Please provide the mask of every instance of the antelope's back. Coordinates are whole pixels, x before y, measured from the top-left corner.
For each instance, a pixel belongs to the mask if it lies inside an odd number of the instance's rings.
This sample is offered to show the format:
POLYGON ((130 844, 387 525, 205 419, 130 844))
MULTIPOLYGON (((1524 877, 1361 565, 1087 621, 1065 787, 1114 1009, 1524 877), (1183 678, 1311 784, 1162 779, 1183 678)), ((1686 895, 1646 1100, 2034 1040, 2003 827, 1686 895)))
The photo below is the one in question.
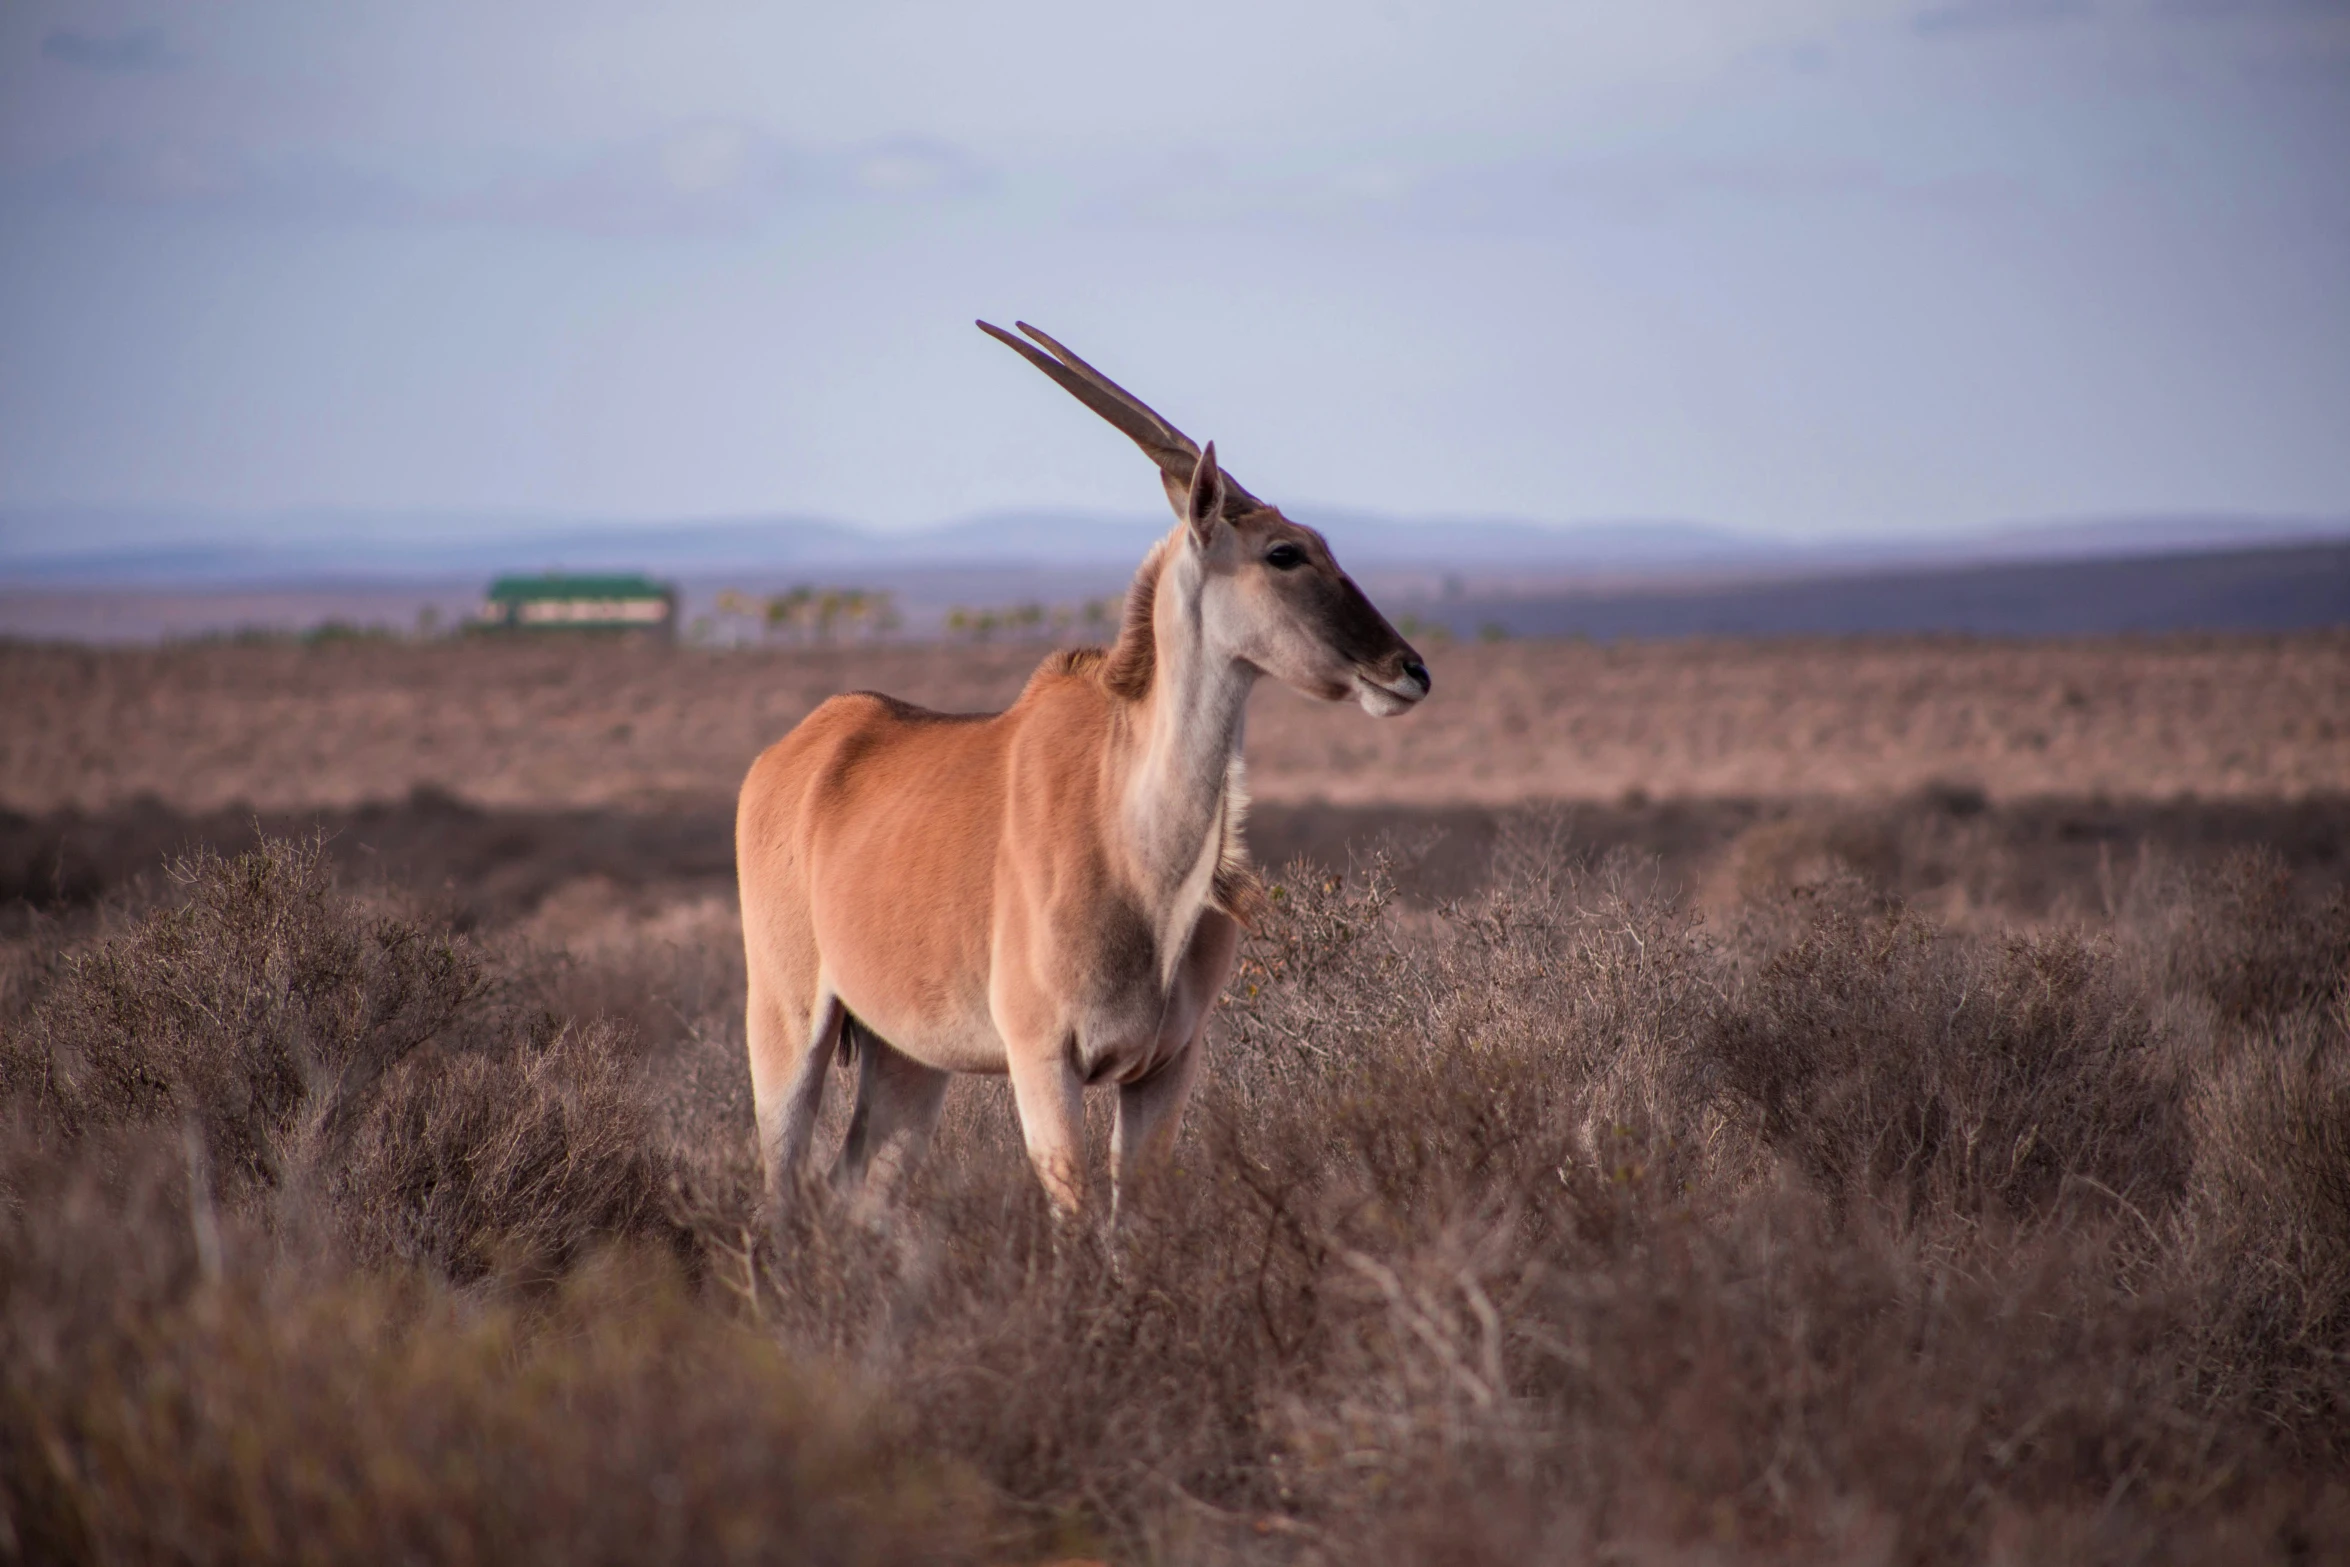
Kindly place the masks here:
MULTIPOLYGON (((742 786, 737 810, 737 861, 746 937, 755 962, 761 946, 813 944, 840 980, 919 989, 984 960, 993 871, 1004 811, 1004 715, 941 715, 870 692, 830 698, 754 762, 742 786)), ((797 953, 777 951, 789 971, 806 970, 797 953)))

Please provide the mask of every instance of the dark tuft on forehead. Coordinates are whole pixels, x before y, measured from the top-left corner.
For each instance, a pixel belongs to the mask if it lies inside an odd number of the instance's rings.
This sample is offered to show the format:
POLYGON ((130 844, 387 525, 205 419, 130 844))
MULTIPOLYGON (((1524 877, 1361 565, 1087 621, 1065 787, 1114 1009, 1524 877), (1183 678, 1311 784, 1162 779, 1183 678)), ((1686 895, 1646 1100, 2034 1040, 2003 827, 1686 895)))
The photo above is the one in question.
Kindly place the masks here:
POLYGON ((1236 511, 1228 507, 1224 515, 1226 522, 1236 527, 1257 530, 1284 529, 1303 529, 1301 525, 1288 518, 1275 506, 1258 506, 1246 510, 1236 511))

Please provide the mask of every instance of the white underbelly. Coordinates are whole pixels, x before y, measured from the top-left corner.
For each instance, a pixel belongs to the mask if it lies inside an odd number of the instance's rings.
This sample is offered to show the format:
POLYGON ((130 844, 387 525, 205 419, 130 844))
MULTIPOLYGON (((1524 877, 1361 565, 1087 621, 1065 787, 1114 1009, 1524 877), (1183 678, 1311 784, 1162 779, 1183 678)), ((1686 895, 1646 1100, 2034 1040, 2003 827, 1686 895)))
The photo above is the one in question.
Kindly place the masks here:
POLYGON ((934 1014, 914 1012, 877 997, 862 1005, 855 995, 844 989, 841 999, 848 1012, 898 1052, 933 1068, 954 1072, 1003 1074, 1007 1068, 1007 1053, 1002 1039, 984 1008, 973 1013, 960 1009, 934 1014))

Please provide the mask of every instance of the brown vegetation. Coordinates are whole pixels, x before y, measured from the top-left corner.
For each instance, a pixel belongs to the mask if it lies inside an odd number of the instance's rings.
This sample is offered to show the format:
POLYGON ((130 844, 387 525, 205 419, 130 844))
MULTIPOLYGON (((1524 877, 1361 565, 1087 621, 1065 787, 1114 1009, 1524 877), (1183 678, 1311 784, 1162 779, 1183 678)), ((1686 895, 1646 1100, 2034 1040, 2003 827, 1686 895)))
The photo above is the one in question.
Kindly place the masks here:
MULTIPOLYGON (((2350 784, 2350 636, 2332 634, 2019 643, 1930 638, 1639 644, 1516 643, 1451 649, 1434 657, 1438 697, 1408 722, 1376 725, 1267 686, 1257 699, 1249 750, 1255 796, 1270 802, 1455 804, 1725 797, 1879 799, 1954 782, 2005 800, 2036 796, 2290 800, 2350 784)), ((146 794, 179 811, 337 807, 401 799, 419 785, 505 808, 654 806, 731 797, 752 758, 828 694, 866 687, 951 711, 1002 707, 1036 664, 1034 647, 871 647, 718 653, 638 644, 461 640, 92 650, 0 645, 0 804, 25 812, 104 811, 146 794)))
MULTIPOLYGON (((1810 886, 1847 866, 1948 924, 1995 927, 2111 916, 2120 886, 2146 857, 2206 868, 2243 849, 2268 848, 2311 887, 2350 879, 2350 793, 2287 801, 1991 800, 1972 789, 1941 787, 1883 801, 1680 799, 1510 807, 1258 803, 1247 836, 1261 863, 1279 865, 1299 856, 1334 866, 1384 844, 1399 891, 1414 904, 1470 895, 1485 887, 1497 842, 1519 821, 1546 820, 1584 858, 1621 849, 1657 866, 1663 885, 1712 911, 1810 886)), ((461 930, 510 924, 549 903, 645 913, 704 900, 733 901, 732 800, 679 801, 659 810, 489 809, 425 788, 405 800, 341 809, 180 813, 150 798, 105 811, 19 815, 0 808, 0 932, 32 916, 87 909, 149 880, 166 857, 199 846, 230 854, 252 845, 256 829, 278 837, 319 837, 338 870, 363 882, 424 890, 461 930)))
POLYGON ((121 1561, 282 1559, 1008 1561, 1079 1550, 1131 1561, 1510 1561, 1691 1554, 1719 1560, 2296 1559, 2350 1548, 2350 902, 2259 851, 2196 864, 2153 853, 2111 870, 2082 918, 1956 930, 1925 917, 1831 846, 1816 873, 1756 874, 1702 920, 1637 856, 1591 865, 1538 821, 1502 832, 1490 887, 1459 903, 1400 900, 1382 867, 1291 871, 1238 976, 1177 1165, 1125 1236, 1053 1236, 1000 1086, 958 1086, 934 1154, 880 1226, 818 1201, 781 1234, 757 1218, 730 908, 717 896, 651 911, 562 893, 465 936, 391 887, 342 891, 317 849, 279 841, 22 925, 0 1007, 0 1559, 121 1561))
POLYGON ((2315 637, 2027 645, 1928 641, 1452 649, 1427 712, 1381 727, 1267 694, 1251 731, 1259 857, 1291 866, 1234 982, 1176 1164, 1127 1235, 1054 1237, 1000 1084, 958 1084, 934 1152, 883 1224, 818 1200, 781 1233, 757 1214, 728 807, 746 759, 826 693, 865 684, 951 708, 1000 703, 1035 661, 1020 648, 712 654, 593 642, 0 651, 0 1562, 361 1560, 1228 1561, 2315 1559, 2350 1545, 2350 641, 2315 637))

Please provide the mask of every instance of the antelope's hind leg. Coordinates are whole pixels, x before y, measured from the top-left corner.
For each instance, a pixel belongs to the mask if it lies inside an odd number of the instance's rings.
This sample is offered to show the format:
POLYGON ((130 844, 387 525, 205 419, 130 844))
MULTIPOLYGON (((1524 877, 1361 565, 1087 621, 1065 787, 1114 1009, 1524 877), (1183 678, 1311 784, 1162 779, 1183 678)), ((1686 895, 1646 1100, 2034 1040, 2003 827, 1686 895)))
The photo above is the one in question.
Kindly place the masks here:
POLYGON ((844 1026, 852 1031, 859 1063, 859 1083, 847 1133, 831 1177, 836 1188, 854 1193, 871 1178, 874 1196, 885 1197, 921 1155, 938 1123, 950 1073, 922 1064, 896 1050, 852 1018, 844 1026))
POLYGON ((805 1165, 824 1091, 826 1075, 846 1016, 836 995, 822 988, 806 1008, 794 1008, 763 982, 754 959, 746 1002, 746 1034, 766 1198, 772 1210, 782 1205, 805 1165))
POLYGON ((1182 1113, 1196 1080, 1205 1054, 1204 1042, 1196 1036, 1188 1047, 1149 1076, 1119 1087, 1112 1141, 1113 1171, 1112 1215, 1114 1224, 1123 1218, 1129 1195, 1136 1183, 1167 1164, 1179 1130, 1182 1113))

